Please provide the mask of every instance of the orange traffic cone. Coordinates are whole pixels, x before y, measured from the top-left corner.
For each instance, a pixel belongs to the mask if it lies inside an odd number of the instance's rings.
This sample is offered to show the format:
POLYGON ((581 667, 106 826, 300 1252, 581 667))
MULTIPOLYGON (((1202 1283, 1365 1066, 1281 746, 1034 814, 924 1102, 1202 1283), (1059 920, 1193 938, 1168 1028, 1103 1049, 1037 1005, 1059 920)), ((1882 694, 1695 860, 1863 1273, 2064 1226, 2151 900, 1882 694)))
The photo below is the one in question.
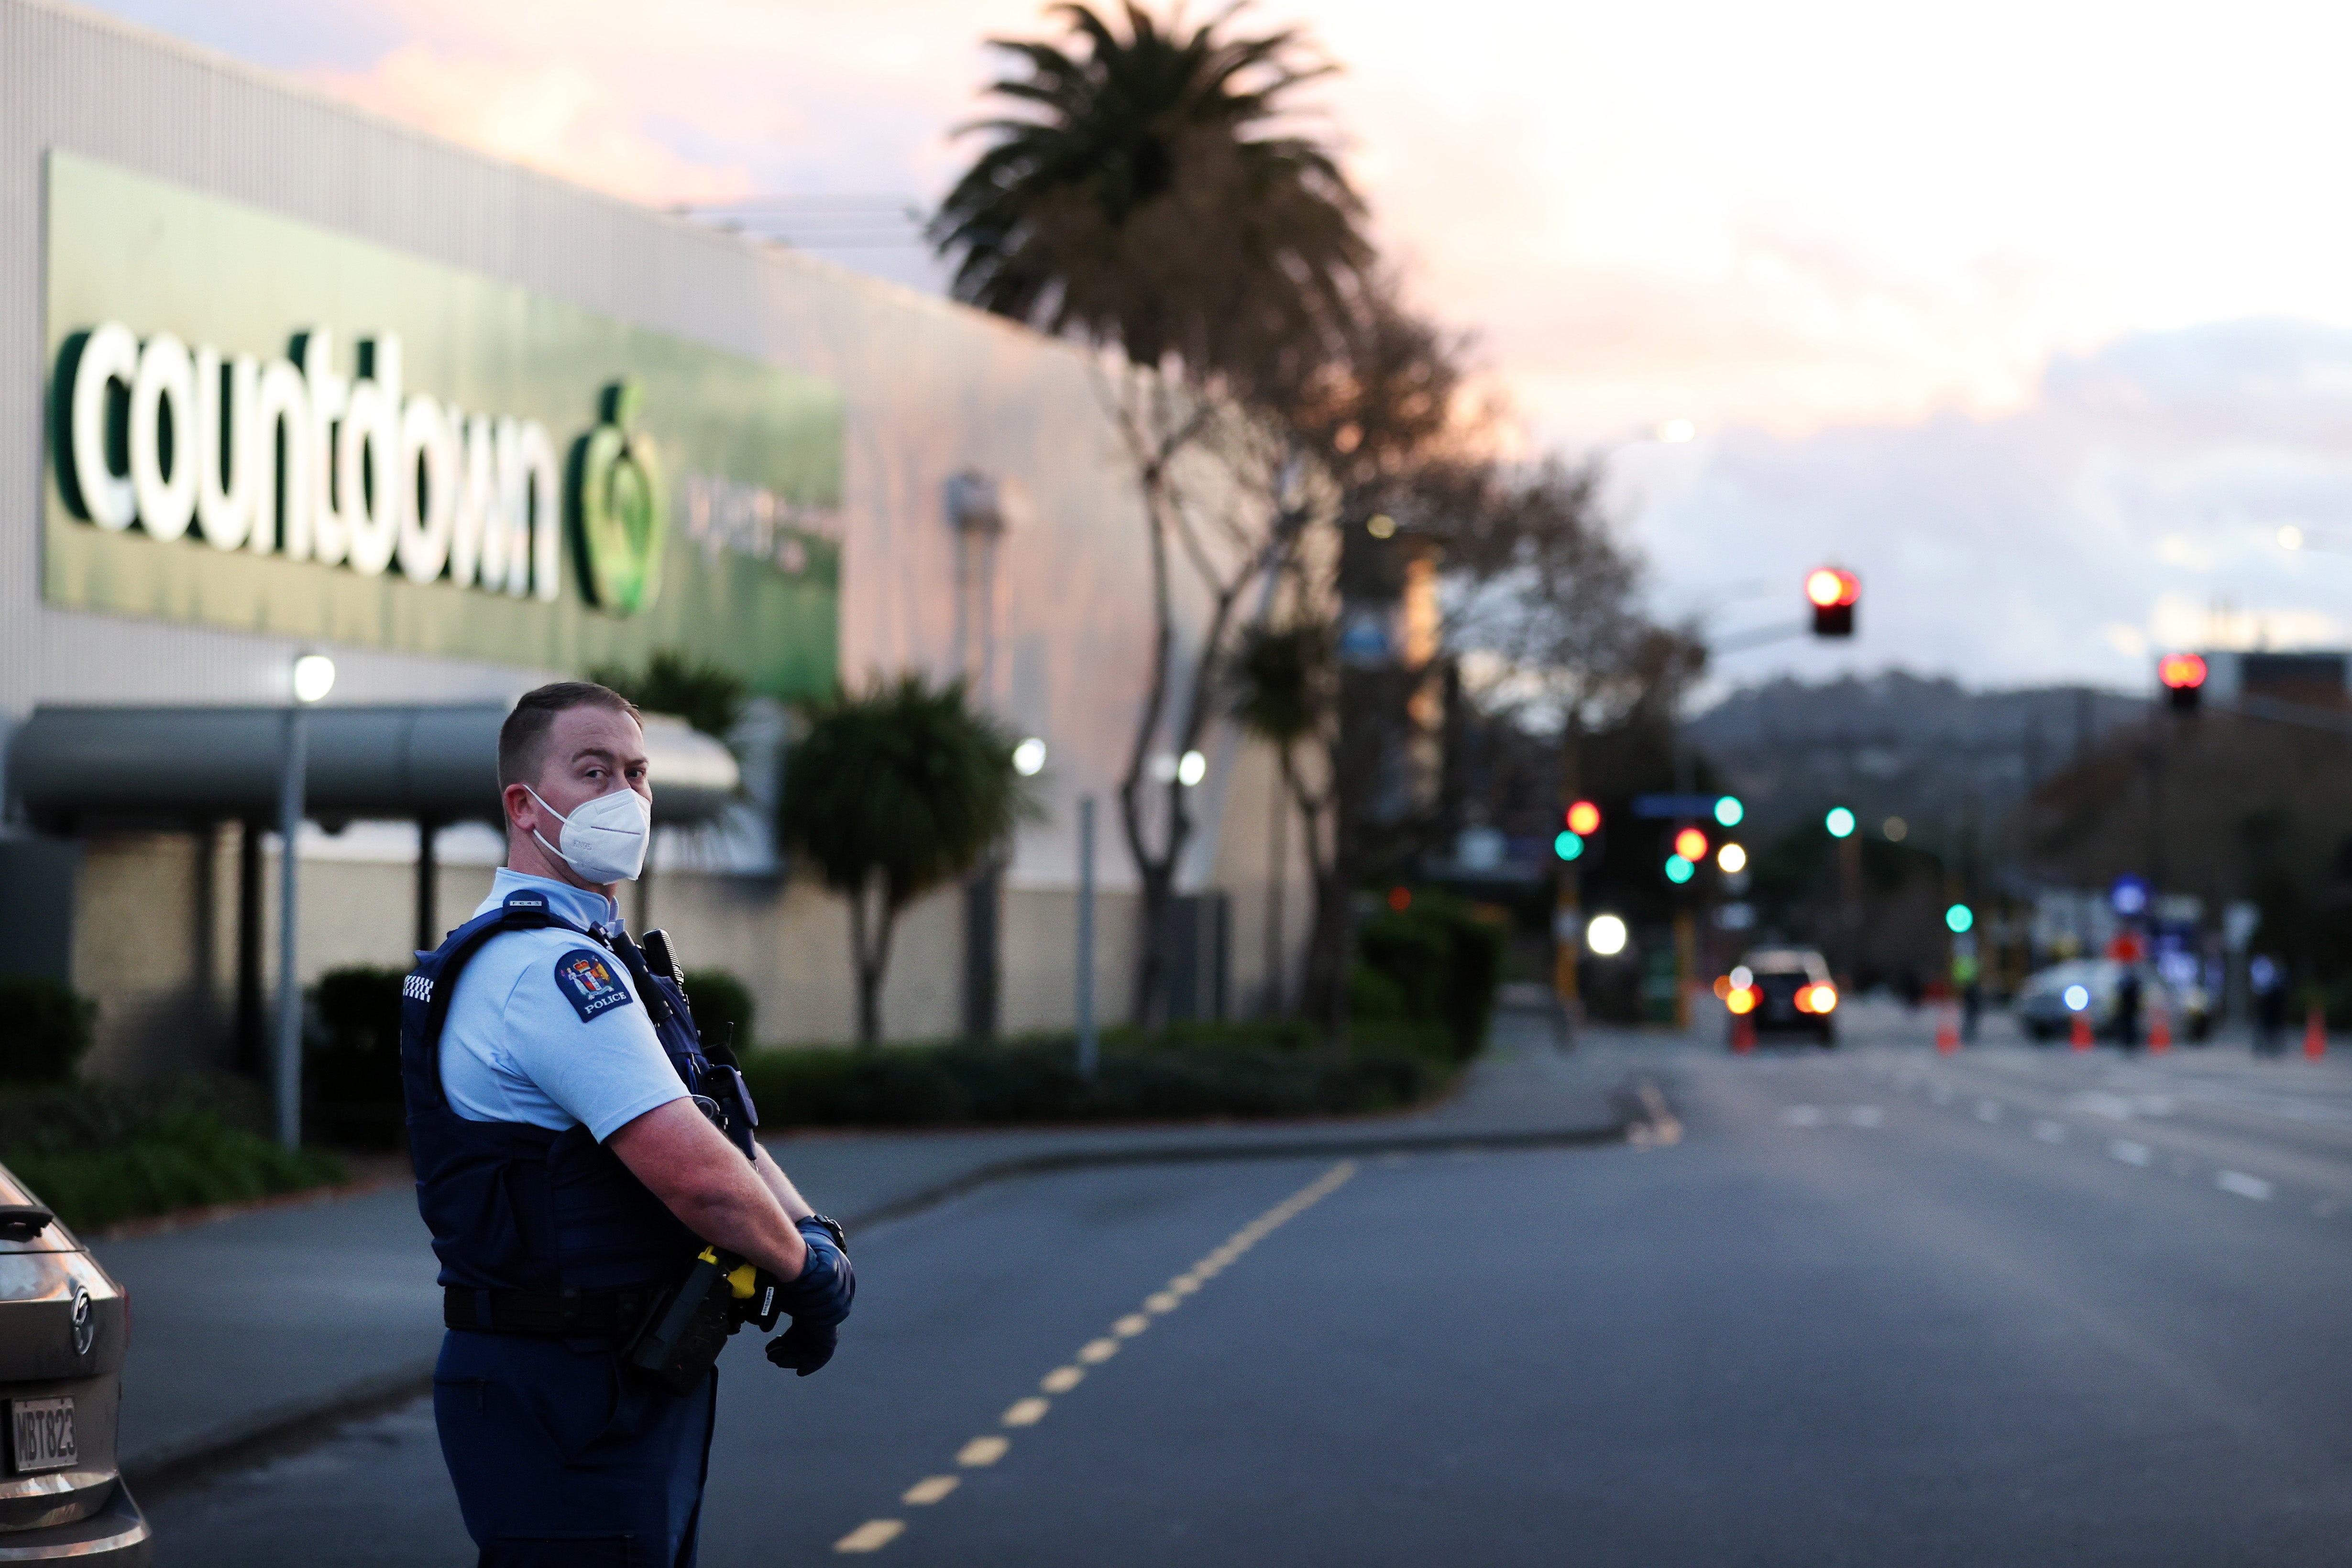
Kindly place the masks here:
POLYGON ((1937 1052, 1948 1055, 1957 1053, 1960 1043, 1957 1017, 1954 1009, 1948 1006, 1938 1009, 1935 1043, 1937 1052))
POLYGON ((2070 1041, 2073 1050, 2078 1052, 2085 1052, 2093 1050, 2094 1039, 2091 1022, 2086 1011, 2078 1011, 2073 1017, 2070 1041))
POLYGON ((2171 1048, 2172 1037, 2168 1012, 2159 1007, 2152 1012, 2148 1035, 2148 1048, 2151 1055, 2165 1054, 2171 1048))
POLYGON ((2326 1051, 2326 1025, 2324 1010, 2315 1005, 2308 1011, 2304 1050, 2306 1059, 2315 1061, 2323 1058, 2326 1051))
POLYGON ((1755 1027, 1751 1019, 1743 1014, 1735 1016, 1731 1030, 1731 1050, 1736 1054, 1745 1055, 1752 1051, 1757 1044, 1755 1027))

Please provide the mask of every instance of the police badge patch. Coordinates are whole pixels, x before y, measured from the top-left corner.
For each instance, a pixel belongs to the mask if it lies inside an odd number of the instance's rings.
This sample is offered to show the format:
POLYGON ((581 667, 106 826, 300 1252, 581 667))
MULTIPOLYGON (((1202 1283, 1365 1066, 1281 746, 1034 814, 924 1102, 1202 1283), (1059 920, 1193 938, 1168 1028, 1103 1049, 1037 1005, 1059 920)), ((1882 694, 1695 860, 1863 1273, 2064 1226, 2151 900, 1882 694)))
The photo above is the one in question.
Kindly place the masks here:
POLYGON ((633 1000, 605 955, 591 949, 573 949, 560 957, 554 970, 558 988, 585 1023, 604 1013, 633 1000))

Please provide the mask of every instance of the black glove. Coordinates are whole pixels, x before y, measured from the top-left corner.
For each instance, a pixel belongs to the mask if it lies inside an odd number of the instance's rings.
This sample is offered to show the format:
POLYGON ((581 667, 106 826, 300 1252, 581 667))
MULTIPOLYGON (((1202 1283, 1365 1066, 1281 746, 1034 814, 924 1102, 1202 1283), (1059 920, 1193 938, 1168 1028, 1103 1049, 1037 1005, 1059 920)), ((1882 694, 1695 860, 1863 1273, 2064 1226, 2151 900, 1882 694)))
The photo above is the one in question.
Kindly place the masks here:
POLYGON ((787 1330, 772 1337, 764 1345, 766 1357, 780 1368, 794 1371, 800 1376, 809 1375, 827 1364, 835 1354, 838 1338, 836 1327, 797 1319, 787 1330))
POLYGON ((781 1287, 781 1309, 793 1318, 796 1325, 812 1324, 831 1328, 847 1318, 856 1291, 856 1280, 850 1262, 831 1230, 813 1217, 797 1222, 806 1246, 806 1261, 800 1274, 781 1287))

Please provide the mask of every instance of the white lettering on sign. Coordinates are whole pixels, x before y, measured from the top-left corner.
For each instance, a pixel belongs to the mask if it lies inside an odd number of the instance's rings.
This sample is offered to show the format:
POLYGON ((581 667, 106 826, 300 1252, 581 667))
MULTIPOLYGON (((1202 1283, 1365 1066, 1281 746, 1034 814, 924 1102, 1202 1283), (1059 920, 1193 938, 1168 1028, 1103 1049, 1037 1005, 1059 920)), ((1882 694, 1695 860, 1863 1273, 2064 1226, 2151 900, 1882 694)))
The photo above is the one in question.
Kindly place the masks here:
POLYGON ((89 521, 111 532, 139 526, 156 539, 180 539, 193 525, 213 548, 343 566, 370 578, 397 568, 420 584, 448 576, 461 585, 551 601, 561 593, 562 492, 554 444, 542 423, 465 411, 404 387, 400 339, 385 333, 363 343, 356 379, 337 371, 331 330, 303 332, 294 359, 262 362, 158 333, 142 343, 124 324, 106 321, 89 332, 72 372, 68 411, 72 486, 89 521))
POLYGON ((806 549, 801 533, 828 538, 836 538, 837 519, 830 513, 796 506, 766 487, 690 473, 682 481, 686 533, 714 562, 723 549, 768 562, 791 576, 806 570, 806 549))

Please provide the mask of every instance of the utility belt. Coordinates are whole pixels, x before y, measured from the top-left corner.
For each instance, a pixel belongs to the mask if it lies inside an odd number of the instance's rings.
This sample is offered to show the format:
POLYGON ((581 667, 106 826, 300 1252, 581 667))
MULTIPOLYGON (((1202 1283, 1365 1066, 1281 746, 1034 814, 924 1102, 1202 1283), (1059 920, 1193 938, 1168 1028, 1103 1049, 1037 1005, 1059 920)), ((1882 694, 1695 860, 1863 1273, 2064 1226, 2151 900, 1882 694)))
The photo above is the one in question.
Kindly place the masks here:
POLYGON ((449 1285, 444 1291, 444 1322, 449 1329, 528 1335, 620 1340, 636 1332, 656 1302, 668 1295, 671 1287, 657 1285, 614 1291, 585 1291, 573 1288, 548 1291, 483 1289, 449 1285))
POLYGON ((707 1247, 679 1281, 668 1285, 608 1291, 505 1290, 445 1286, 444 1322, 449 1329, 547 1337, 612 1340, 629 1365, 681 1396, 697 1389, 729 1339, 748 1322, 765 1333, 772 1330, 782 1311, 781 1285, 773 1277, 736 1257, 707 1247))

